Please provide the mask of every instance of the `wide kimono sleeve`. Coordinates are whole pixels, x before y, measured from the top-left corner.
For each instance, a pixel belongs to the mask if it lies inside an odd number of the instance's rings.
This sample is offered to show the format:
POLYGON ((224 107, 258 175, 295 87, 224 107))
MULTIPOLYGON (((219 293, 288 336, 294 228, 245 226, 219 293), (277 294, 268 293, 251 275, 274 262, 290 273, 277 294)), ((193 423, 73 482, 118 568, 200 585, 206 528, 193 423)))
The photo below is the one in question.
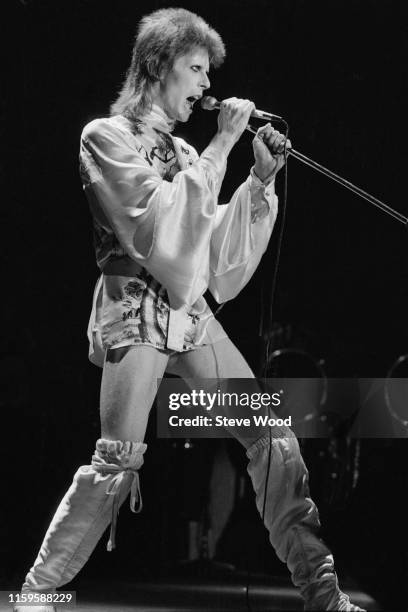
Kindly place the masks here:
POLYGON ((153 166, 147 154, 130 132, 120 129, 108 119, 100 119, 92 122, 85 127, 81 140, 81 163, 85 186, 92 191, 122 246, 130 257, 145 268, 167 289, 171 303, 174 308, 192 304, 207 290, 209 273, 208 266, 210 242, 217 214, 217 198, 226 165, 226 155, 214 145, 207 148, 203 155, 188 168, 177 173, 172 182, 164 180, 153 166))
POLYGON ((209 289, 219 304, 232 299, 240 292, 250 279, 257 267, 263 254, 267 247, 276 219, 278 207, 278 201, 274 188, 274 180, 260 181, 252 169, 250 176, 235 192, 229 204, 218 206, 216 222, 211 239, 210 260, 210 274, 209 289))

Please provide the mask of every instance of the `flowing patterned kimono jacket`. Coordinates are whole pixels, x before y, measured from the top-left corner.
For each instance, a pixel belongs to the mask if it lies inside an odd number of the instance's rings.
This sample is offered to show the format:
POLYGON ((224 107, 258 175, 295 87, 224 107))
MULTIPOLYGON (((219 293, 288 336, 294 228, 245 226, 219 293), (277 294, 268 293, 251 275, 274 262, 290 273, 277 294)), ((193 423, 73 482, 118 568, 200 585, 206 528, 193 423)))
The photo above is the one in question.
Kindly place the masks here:
POLYGON ((208 288, 217 302, 222 303, 235 297, 251 278, 267 246, 277 214, 277 201, 272 180, 261 182, 251 169, 250 177, 236 190, 229 204, 218 205, 218 196, 226 168, 226 154, 212 143, 201 156, 183 140, 170 134, 173 125, 162 110, 154 105, 151 112, 135 122, 120 115, 92 121, 84 128, 81 139, 80 162, 81 177, 93 218, 97 263, 102 273, 96 285, 88 331, 90 361, 102 366, 106 349, 138 344, 147 344, 167 351, 186 351, 216 341, 227 336, 202 296, 208 288))

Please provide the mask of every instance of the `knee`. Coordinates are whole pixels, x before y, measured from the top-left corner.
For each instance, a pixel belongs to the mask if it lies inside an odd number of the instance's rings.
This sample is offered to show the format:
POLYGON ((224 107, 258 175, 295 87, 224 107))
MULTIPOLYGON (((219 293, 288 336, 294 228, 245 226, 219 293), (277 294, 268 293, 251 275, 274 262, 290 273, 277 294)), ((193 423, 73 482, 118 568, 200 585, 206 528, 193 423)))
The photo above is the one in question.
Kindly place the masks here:
POLYGON ((275 444, 279 446, 282 456, 284 463, 286 464, 294 461, 303 463, 303 459, 301 453, 299 443, 293 431, 286 427, 286 432, 284 436, 276 438, 275 444))
POLYGON ((247 451, 247 455, 251 458, 256 452, 261 451, 270 447, 275 448, 280 448, 283 455, 292 454, 300 454, 300 450, 297 438, 291 429, 285 426, 275 426, 273 427, 264 427, 257 438, 257 439, 247 451))
POLYGON ((300 476, 307 475, 307 470, 302 457, 298 441, 292 430, 287 427, 275 427, 266 432, 253 444, 247 449, 247 456, 251 464, 267 464, 271 463, 273 471, 285 469, 300 476))

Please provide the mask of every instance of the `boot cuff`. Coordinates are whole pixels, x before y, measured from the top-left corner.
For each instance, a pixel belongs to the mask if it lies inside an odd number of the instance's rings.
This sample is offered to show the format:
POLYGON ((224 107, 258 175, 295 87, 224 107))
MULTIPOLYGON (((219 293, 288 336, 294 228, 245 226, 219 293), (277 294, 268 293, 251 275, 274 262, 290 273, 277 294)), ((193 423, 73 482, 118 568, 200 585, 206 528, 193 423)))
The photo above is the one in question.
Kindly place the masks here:
POLYGON ((124 441, 115 441, 104 439, 99 439, 96 443, 95 455, 93 457, 92 463, 100 464, 101 462, 109 464, 114 464, 125 469, 138 470, 143 464, 143 455, 147 447, 146 444, 140 442, 124 441))
POLYGON ((270 428, 270 434, 269 432, 260 438, 249 447, 246 452, 248 459, 252 459, 258 452, 265 448, 269 448, 270 440, 277 439, 284 439, 296 437, 292 430, 285 426, 281 427, 276 426, 270 428))

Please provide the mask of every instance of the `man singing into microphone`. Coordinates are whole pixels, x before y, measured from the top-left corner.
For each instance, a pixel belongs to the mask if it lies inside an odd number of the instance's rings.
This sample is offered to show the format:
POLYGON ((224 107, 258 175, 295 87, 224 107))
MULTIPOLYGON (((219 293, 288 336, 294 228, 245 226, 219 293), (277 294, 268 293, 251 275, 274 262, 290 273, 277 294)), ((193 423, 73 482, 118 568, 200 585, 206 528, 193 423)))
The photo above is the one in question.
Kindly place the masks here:
MULTIPOLYGON (((216 204, 231 150, 246 128, 254 103, 233 97, 220 103, 217 132, 201 155, 183 140, 172 135, 177 122, 187 123, 195 104, 209 87, 209 66, 220 66, 226 53, 220 36, 198 16, 183 9, 163 9, 143 18, 138 28, 131 64, 119 96, 112 106, 110 117, 93 121, 83 130, 81 142, 81 176, 93 217, 97 263, 102 273, 96 287, 88 332, 91 360, 103 368, 100 405, 101 433, 90 465, 79 468, 50 525, 37 558, 24 583, 23 593, 52 592, 72 579, 83 567, 105 529, 111 524, 108 548, 113 549, 118 508, 130 492, 132 509, 140 498, 139 475, 146 446, 144 439, 149 413, 155 396, 157 381, 166 371, 188 378, 254 378, 251 370, 212 313, 202 295, 208 288, 220 304, 235 297, 251 278, 267 246, 278 211, 273 180, 284 163, 284 137, 267 124, 259 130, 253 141, 254 163, 245 182, 239 186, 228 205, 216 204)), ((316 507, 309 495, 307 474, 295 436, 285 426, 269 431, 260 427, 251 440, 232 432, 246 449, 257 504, 277 554, 288 565, 294 584, 299 587, 308 610, 359 610, 339 588, 330 552, 317 536, 319 521, 316 507)), ((42 612, 53 610, 52 605, 36 608, 42 612)))

